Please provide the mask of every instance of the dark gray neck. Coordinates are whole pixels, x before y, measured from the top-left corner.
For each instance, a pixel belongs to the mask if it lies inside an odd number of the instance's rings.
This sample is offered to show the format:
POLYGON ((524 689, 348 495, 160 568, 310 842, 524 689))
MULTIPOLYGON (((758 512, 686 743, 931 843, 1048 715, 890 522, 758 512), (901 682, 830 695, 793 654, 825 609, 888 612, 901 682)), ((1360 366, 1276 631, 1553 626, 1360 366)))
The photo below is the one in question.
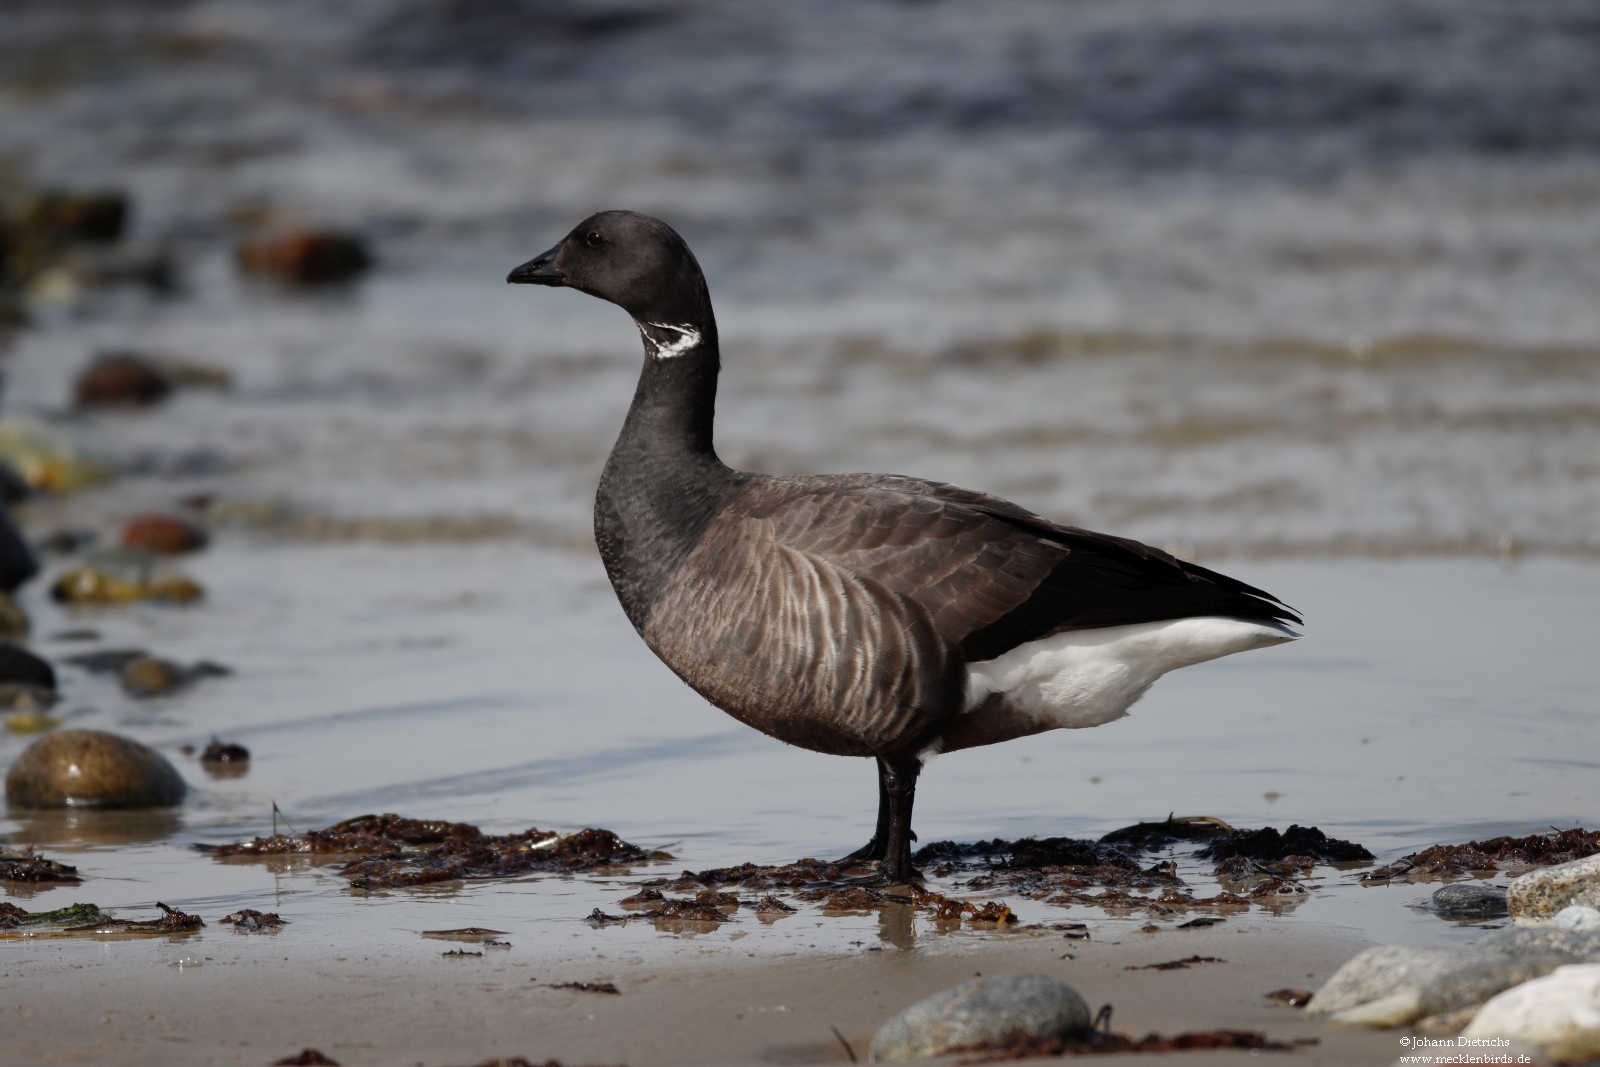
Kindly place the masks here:
POLYGON ((740 488, 746 477, 722 465, 713 448, 713 424, 719 357, 715 324, 708 313, 700 323, 639 324, 645 342, 646 360, 627 419, 606 464, 596 498, 595 535, 607 571, 629 620, 642 632, 655 602, 704 532, 740 488))

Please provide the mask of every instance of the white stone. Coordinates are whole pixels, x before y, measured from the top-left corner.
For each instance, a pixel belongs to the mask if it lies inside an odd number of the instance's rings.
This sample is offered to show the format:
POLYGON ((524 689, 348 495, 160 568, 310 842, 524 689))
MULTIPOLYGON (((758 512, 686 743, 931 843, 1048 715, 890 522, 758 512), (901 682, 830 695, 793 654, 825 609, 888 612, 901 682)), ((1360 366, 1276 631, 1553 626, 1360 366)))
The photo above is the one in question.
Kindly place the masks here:
POLYGON ((1562 929, 1578 931, 1600 931, 1600 910, 1582 905, 1571 905, 1558 912, 1551 920, 1549 925, 1562 929))
POLYGON ((1461 1035, 1470 1038, 1508 1038, 1540 1046, 1556 1060, 1583 1062, 1600 1056, 1600 963, 1562 966, 1550 974, 1509 989, 1487 1001, 1461 1035))

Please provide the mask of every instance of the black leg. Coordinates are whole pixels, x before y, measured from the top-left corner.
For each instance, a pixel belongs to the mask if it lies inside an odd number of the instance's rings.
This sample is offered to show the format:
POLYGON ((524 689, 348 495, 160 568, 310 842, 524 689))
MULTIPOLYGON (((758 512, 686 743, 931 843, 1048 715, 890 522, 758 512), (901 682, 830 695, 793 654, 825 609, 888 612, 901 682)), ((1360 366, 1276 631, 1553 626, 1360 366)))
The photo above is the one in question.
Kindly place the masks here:
POLYGON ((902 883, 922 876, 911 865, 911 845, 915 838, 911 830, 912 814, 917 776, 921 769, 921 763, 913 755, 880 762, 883 769, 889 809, 889 824, 882 865, 883 875, 892 883, 902 883))
POLYGON ((844 860, 883 860, 889 835, 890 815, 890 805, 887 778, 888 771, 883 760, 879 757, 876 761, 878 780, 879 805, 875 833, 866 845, 845 857, 844 860))

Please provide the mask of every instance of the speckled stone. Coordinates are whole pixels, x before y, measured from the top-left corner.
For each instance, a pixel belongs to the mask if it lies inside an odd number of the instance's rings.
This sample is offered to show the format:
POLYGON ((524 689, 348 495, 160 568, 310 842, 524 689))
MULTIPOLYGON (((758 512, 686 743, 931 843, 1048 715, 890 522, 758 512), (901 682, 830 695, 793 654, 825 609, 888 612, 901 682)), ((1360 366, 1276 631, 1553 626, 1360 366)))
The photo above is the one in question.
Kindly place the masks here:
POLYGON ((1052 976, 1035 975, 981 977, 921 1000, 888 1020, 875 1036, 870 1049, 872 1061, 903 1061, 939 1055, 945 1052, 999 1047, 1019 1034, 1038 1039, 1063 1038, 1087 1035, 1092 1024, 1086 1003, 1070 986, 1052 976))
POLYGON ((50 808, 80 805, 123 808, 163 807, 179 803, 186 791, 185 781, 162 755, 139 743, 107 732, 75 729, 58 731, 38 739, 19 756, 6 775, 7 801, 23 807, 50 808))
POLYGON ((1430 903, 1430 910, 1445 918, 1486 918, 1507 915, 1506 891, 1504 887, 1479 885, 1467 883, 1457 883, 1444 886, 1433 893, 1430 903))
POLYGON ((1566 907, 1573 905, 1600 908, 1600 854, 1567 863, 1533 870, 1513 880, 1507 890, 1507 902, 1511 915, 1521 918, 1548 919, 1566 907))

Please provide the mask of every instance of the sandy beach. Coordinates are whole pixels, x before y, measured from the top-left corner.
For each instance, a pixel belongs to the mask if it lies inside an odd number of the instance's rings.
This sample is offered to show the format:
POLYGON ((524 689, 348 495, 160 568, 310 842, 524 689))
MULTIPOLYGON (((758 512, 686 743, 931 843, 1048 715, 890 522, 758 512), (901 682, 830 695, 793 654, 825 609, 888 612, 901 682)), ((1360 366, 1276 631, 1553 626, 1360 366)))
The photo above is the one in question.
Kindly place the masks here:
POLYGON ((1234 922, 1209 928, 1069 941, 1053 930, 961 938, 942 949, 755 956, 725 942, 650 961, 610 960, 583 942, 605 939, 606 931, 584 932, 564 954, 521 943, 477 957, 443 957, 454 945, 419 938, 409 949, 342 955, 283 936, 248 936, 210 930, 176 941, 73 943, 43 940, 6 947, 3 1063, 266 1064, 310 1046, 346 1065, 467 1065, 520 1054, 533 1063, 701 1065, 846 1062, 846 1053, 829 1029, 836 1026, 863 1059, 872 1035, 885 1019, 911 1002, 980 974, 1050 973, 1071 983, 1091 1006, 1114 1005, 1113 1029, 1131 1036, 1222 1028, 1256 1030, 1279 1042, 1314 1039, 1290 1052, 1187 1052, 1173 1062, 1197 1065, 1252 1062, 1277 1055, 1294 1064, 1384 1064, 1399 1053, 1398 1035, 1315 1025, 1263 997, 1273 989, 1313 987, 1368 942, 1356 930, 1234 922), (557 981, 612 982, 618 996, 547 988, 557 981), (1127 970, 1197 955, 1226 960, 1177 970, 1127 970), (201 960, 200 966, 173 966, 178 957, 201 960))

